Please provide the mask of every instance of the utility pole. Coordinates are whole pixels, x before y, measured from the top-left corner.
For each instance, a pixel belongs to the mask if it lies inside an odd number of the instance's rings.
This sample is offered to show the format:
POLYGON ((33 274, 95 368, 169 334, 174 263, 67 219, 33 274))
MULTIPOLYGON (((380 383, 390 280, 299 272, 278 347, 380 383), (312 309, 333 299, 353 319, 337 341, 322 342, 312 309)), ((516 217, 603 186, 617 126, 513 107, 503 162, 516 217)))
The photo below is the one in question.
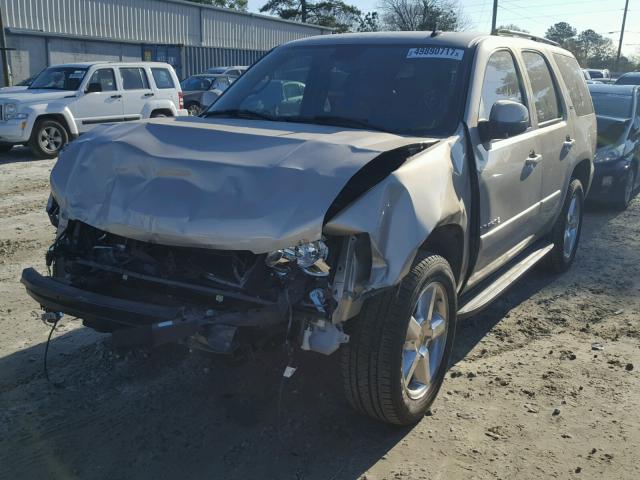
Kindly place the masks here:
POLYGON ((628 8, 629 0, 625 0, 625 5, 623 17, 621 30, 619 39, 619 43, 616 60, 616 70, 618 70, 620 57, 621 55, 621 50, 623 42, 624 33, 625 27, 628 8))
POLYGON ((2 9, 0 7, 0 49, 2 60, 2 65, 4 81, 5 86, 11 86, 11 82, 9 68, 8 56, 7 51, 13 49, 8 49, 6 45, 6 40, 4 26, 2 9))
POLYGON ((498 4, 498 0, 493 0, 493 10, 492 19, 491 34, 495 34, 496 30, 497 16, 498 4))

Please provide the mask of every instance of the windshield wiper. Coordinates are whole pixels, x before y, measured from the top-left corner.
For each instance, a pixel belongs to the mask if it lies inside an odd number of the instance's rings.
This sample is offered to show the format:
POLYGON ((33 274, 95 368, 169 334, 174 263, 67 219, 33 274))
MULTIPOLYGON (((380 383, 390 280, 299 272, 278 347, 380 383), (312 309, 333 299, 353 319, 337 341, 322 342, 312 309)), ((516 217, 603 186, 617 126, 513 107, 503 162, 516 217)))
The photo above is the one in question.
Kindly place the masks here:
POLYGON ((312 123, 324 125, 342 126, 349 128, 372 130, 395 134, 397 133, 385 128, 369 123, 367 120, 337 116, 325 115, 317 115, 319 116, 301 117, 288 117, 284 120, 291 122, 312 123))
POLYGON ((227 109, 225 110, 213 111, 205 112, 203 116, 206 118, 216 116, 224 116, 240 118, 256 119, 267 120, 276 120, 275 118, 267 114, 250 110, 244 109, 227 109))

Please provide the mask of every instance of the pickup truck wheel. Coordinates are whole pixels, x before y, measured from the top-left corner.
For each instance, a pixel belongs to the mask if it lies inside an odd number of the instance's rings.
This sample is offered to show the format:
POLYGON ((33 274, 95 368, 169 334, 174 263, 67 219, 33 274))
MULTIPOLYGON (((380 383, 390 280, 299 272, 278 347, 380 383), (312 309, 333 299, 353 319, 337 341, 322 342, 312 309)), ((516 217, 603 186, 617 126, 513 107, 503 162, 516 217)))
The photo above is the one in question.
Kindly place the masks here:
POLYGON ((342 369, 345 392, 348 400, 354 408, 364 414, 384 422, 400 425, 412 425, 423 417, 435 398, 443 381, 451 355, 456 325, 457 299, 454 275, 447 261, 440 256, 428 254, 414 264, 410 272, 397 288, 390 289, 366 301, 359 315, 352 322, 349 343, 343 347, 342 369))
POLYGON ((1 144, 0 145, 0 153, 8 153, 13 147, 13 145, 1 144))
POLYGON ((559 273, 565 272, 572 264, 576 254, 582 227, 584 200, 584 191, 581 182, 574 178, 569 185, 568 191, 563 206, 562 210, 551 232, 551 240, 554 245, 547 257, 547 266, 552 272, 559 273))
POLYGON ((29 143, 31 149, 35 155, 41 158, 55 158, 63 146, 67 144, 69 140, 69 136, 65 127, 60 123, 54 120, 47 119, 36 122, 29 143))

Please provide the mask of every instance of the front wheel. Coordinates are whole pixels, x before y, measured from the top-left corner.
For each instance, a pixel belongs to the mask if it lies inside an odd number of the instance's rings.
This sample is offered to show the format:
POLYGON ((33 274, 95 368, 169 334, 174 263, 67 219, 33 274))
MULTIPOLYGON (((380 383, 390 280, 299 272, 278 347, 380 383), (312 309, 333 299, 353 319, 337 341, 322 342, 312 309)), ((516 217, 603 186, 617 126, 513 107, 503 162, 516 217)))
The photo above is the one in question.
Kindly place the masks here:
POLYGON ((13 147, 13 145, 7 144, 0 144, 0 153, 8 153, 13 147))
POLYGON ((635 184, 635 176, 636 174, 634 168, 633 167, 628 169, 625 175, 623 187, 618 193, 618 198, 614 201, 614 205, 616 209, 622 211, 627 209, 633 197, 634 188, 635 184))
POLYGON ((40 158, 53 158, 57 156, 62 148, 69 142, 69 136, 65 127, 60 122, 53 120, 47 119, 36 122, 29 143, 29 145, 34 154, 40 158))
POLYGON ((447 261, 438 255, 427 254, 417 261, 398 287, 380 294, 366 301, 350 329, 350 342, 344 347, 342 367, 346 397, 355 409, 371 417, 389 423, 400 425, 410 425, 419 422, 435 399, 442 383, 451 357, 456 325, 457 300, 454 276, 447 261))
POLYGON ((577 250, 582 227, 584 204, 584 191, 581 182, 574 178, 570 183, 561 212, 551 232, 551 240, 554 245, 547 258, 547 266, 552 272, 561 273, 569 269, 574 260, 577 250))

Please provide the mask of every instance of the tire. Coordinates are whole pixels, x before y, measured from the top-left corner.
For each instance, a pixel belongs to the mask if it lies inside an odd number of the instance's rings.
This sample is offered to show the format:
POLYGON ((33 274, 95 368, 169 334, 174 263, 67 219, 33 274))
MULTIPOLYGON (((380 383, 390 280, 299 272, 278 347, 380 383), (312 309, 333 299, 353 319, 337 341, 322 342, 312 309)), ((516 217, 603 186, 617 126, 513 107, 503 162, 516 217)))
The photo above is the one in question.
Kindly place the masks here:
POLYGON ((202 108, 199 104, 195 103, 190 103, 186 108, 191 116, 196 116, 200 115, 201 112, 202 114, 202 108))
POLYGON ((166 118, 170 116, 163 112, 152 112, 152 115, 151 113, 150 118, 166 118))
POLYGON ((29 146, 35 155, 40 158, 55 158, 63 147, 69 142, 69 135, 65 127, 58 121, 50 119, 47 119, 36 122, 29 142, 29 146))
POLYGON ((551 232, 551 240, 554 246, 547 256, 546 263, 547 269, 554 273, 563 273, 569 269, 575 258, 579 242, 582 226, 584 207, 584 191, 581 182, 577 179, 573 179, 570 183, 561 212, 551 232))
POLYGON ((450 360, 455 334, 457 308, 456 283, 451 269, 445 258, 428 253, 415 262, 411 270, 397 288, 387 290, 365 301, 362 310, 349 326, 350 342, 343 347, 342 370, 345 393, 349 402, 357 411, 383 422, 399 425, 409 425, 417 423, 425 414, 437 395, 445 375, 450 360), (429 305, 429 299, 435 296, 436 300, 432 310, 437 313, 420 325, 418 312, 422 310, 418 305, 429 305), (426 369, 426 358, 430 359, 432 367, 426 369), (419 346, 420 353, 416 352, 415 345, 419 346), (421 337, 430 332, 432 336, 421 337))
POLYGON ((613 204, 616 209, 620 211, 623 211, 627 209, 633 197, 636 173, 635 169, 632 167, 628 169, 628 170, 625 176, 624 185, 618 192, 618 197, 613 204))
POLYGON ((0 153, 8 153, 13 147, 13 145, 1 144, 0 145, 0 153))

